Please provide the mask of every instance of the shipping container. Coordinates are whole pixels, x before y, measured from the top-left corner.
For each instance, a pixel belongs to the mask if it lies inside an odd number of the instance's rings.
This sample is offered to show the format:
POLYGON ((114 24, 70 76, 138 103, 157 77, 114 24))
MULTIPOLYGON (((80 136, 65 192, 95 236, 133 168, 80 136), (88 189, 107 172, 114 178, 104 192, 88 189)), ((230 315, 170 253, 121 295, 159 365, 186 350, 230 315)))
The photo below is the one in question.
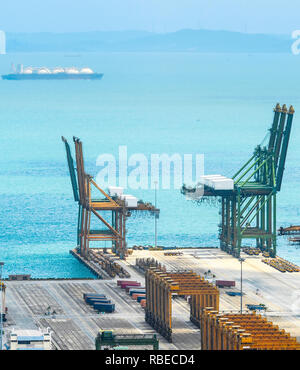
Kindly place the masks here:
POLYGON ((216 280, 216 286, 219 287, 234 287, 235 285, 235 281, 220 280, 216 280))
POLYGON ((142 295, 138 295, 137 298, 137 302, 140 303, 143 298, 144 300, 146 296, 144 295, 146 294, 140 294, 142 295))
POLYGON ((133 287, 129 285, 127 285, 125 289, 128 294, 132 289, 142 290, 146 288, 145 287, 139 286, 133 286, 133 287))
POLYGON ((234 188, 234 182, 233 180, 228 178, 223 178, 225 179, 218 179, 211 180, 212 186, 213 189, 218 190, 233 190, 234 188))
POLYGON ((141 283, 136 282, 134 283, 130 282, 132 283, 129 283, 121 284, 121 289, 126 289, 126 287, 137 287, 141 286, 141 283))
POLYGON ((215 174, 211 175, 205 175, 200 177, 199 183, 206 185, 209 185, 209 180, 213 178, 216 178, 223 177, 222 175, 218 174, 215 174))
POLYGON ((115 304, 101 303, 94 305, 94 309, 101 312, 108 312, 110 313, 115 311, 115 304))
POLYGON ((123 193, 124 188, 122 187, 113 186, 109 186, 108 189, 109 193, 111 196, 115 196, 120 197, 123 193))
POLYGON ((145 287, 135 287, 127 286, 126 288, 126 292, 130 294, 131 291, 138 291, 136 292, 143 290, 145 290, 145 287))
POLYGON ((95 297, 105 297, 105 294, 89 293, 84 293, 83 295, 84 301, 88 296, 88 298, 95 297))
POLYGON ((144 294, 146 293, 145 289, 137 290, 138 289, 134 289, 129 292, 130 296, 132 296, 134 294, 144 294))
POLYGON ((136 283, 136 281, 128 280, 117 280, 117 286, 121 286, 121 284, 128 283, 136 283))
POLYGON ((141 296, 145 297, 145 294, 135 293, 132 294, 132 299, 137 300, 138 297, 141 296))
POLYGON ((94 305, 96 303, 111 303, 111 300, 110 300, 106 298, 107 299, 91 299, 86 302, 88 304, 94 305))
POLYGON ((137 207, 138 199, 132 195, 128 194, 123 194, 119 197, 123 200, 124 200, 127 207, 137 207))

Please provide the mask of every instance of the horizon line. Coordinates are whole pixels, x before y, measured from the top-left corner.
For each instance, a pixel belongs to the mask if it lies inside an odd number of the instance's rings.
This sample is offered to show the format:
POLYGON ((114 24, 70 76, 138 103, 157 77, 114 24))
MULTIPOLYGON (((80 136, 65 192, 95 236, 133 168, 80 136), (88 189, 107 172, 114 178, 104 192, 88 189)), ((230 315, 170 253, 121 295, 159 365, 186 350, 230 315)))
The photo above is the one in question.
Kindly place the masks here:
POLYGON ((90 33, 111 33, 140 32, 144 32, 149 34, 158 35, 164 35, 186 31, 201 31, 216 32, 231 33, 235 33, 247 35, 262 35, 279 37, 282 36, 290 36, 290 33, 284 33, 252 32, 238 31, 232 30, 218 29, 196 28, 183 28, 173 31, 150 31, 142 29, 135 29, 113 30, 95 30, 83 31, 85 30, 79 31, 7 31, 0 29, 7 34, 57 34, 55 35, 63 34, 67 34, 90 33))

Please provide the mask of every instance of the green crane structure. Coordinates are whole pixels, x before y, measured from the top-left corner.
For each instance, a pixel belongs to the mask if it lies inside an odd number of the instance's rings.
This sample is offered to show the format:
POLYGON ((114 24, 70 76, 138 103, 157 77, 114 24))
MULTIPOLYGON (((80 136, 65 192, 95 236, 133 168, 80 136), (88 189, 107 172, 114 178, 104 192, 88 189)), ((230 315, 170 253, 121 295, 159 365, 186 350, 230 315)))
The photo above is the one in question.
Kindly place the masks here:
MULTIPOLYGON (((221 220, 219 234, 220 244, 220 248, 236 257, 239 257, 243 239, 255 239, 257 247, 264 251, 268 251, 271 257, 276 257, 276 195, 281 188, 294 112, 293 105, 287 110, 286 104, 281 107, 278 103, 274 110, 274 117, 270 133, 268 145, 263 147, 259 145, 256 147, 252 156, 233 176, 234 184, 234 190, 215 190, 205 185, 203 197, 220 197, 221 203, 221 220)), ((183 186, 182 191, 185 194, 196 190, 183 186)))
POLYGON ((95 340, 95 344, 96 350, 100 350, 104 347, 115 347, 124 345, 143 346, 153 346, 153 350, 159 350, 159 341, 155 333, 154 335, 148 334, 116 334, 111 330, 100 330, 95 340))

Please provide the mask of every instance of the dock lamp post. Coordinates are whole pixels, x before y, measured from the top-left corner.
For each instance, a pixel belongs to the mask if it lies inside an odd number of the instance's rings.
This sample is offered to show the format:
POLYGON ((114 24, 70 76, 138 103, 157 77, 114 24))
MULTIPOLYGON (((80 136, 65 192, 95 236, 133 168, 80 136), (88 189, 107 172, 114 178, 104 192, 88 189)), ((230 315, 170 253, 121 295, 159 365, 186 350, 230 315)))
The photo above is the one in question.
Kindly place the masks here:
POLYGON ((2 275, 4 262, 0 262, 0 275, 1 293, 1 302, 0 319, 0 350, 2 350, 2 345, 3 327, 3 288, 4 288, 2 284, 2 275))
POLYGON ((245 260, 244 258, 239 258, 239 262, 241 263, 241 270, 240 285, 240 292, 241 296, 240 301, 240 310, 242 314, 243 306, 243 296, 242 281, 242 265, 245 260))

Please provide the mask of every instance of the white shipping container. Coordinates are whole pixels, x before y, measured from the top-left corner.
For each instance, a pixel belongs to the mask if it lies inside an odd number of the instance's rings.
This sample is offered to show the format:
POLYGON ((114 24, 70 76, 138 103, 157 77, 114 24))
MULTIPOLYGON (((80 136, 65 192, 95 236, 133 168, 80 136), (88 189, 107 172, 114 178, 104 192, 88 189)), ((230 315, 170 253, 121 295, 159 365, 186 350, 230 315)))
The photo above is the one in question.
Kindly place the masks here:
POLYGON ((202 183, 208 186, 209 186, 209 181, 216 178, 223 178, 225 177, 219 174, 215 174, 213 175, 206 175, 202 177, 200 181, 202 181, 202 183))
POLYGON ((207 179, 215 177, 222 177, 222 175, 218 174, 213 174, 211 175, 205 175, 201 176, 199 181, 202 182, 203 182, 207 179))
POLYGON ((233 180, 229 178, 225 178, 225 179, 212 180, 212 187, 216 190, 233 190, 234 188, 234 182, 233 180))
POLYGON ((109 186, 108 189, 110 195, 112 196, 116 196, 120 197, 123 193, 123 187, 109 186))
POLYGON ((121 194, 120 198, 123 199, 125 199, 127 197, 133 197, 133 195, 127 194, 121 194))
POLYGON ((137 207, 137 205, 138 199, 132 195, 128 194, 123 194, 119 197, 123 200, 125 200, 125 203, 127 207, 137 207))
POLYGON ((201 177, 199 183, 201 183, 216 190, 233 190, 234 188, 234 181, 231 179, 222 175, 218 174, 215 174, 211 175, 205 175, 201 177))
POLYGON ((137 205, 138 199, 136 197, 132 196, 128 197, 125 198, 125 203, 127 207, 137 207, 137 205))
POLYGON ((220 176, 221 177, 213 178, 212 178, 206 181, 206 185, 210 187, 214 187, 214 182, 217 181, 221 181, 226 180, 226 177, 220 176))

